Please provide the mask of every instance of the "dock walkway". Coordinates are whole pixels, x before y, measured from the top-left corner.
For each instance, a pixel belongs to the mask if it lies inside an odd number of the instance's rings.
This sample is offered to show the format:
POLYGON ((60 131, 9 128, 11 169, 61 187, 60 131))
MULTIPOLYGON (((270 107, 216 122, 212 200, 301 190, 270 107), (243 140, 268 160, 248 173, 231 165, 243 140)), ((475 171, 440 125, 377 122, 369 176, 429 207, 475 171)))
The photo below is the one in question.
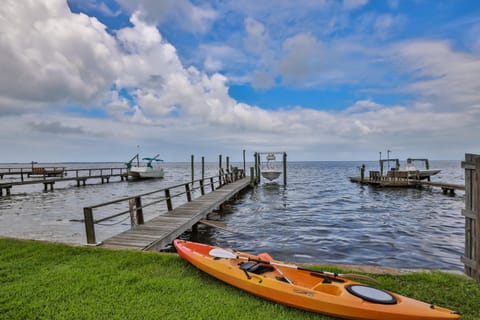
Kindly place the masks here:
MULTIPOLYGON (((100 179, 102 184, 106 182, 109 183, 111 177, 119 177, 121 181, 128 180, 128 172, 126 168, 118 168, 104 168, 82 169, 61 169, 55 168, 54 171, 41 171, 41 173, 23 170, 17 171, 8 168, 6 169, 0 169, 5 171, 0 171, 0 196, 3 196, 4 190, 7 196, 11 195, 11 190, 13 186, 40 184, 44 184, 44 191, 53 191, 54 184, 58 182, 63 182, 76 181, 77 187, 84 186, 86 185, 86 181, 90 179, 100 179), (3 180, 4 175, 19 176, 14 180, 3 180)), ((42 168, 32 168, 35 169, 44 169, 42 168)))
POLYGON ((404 178, 389 178, 385 177, 381 179, 373 179, 365 177, 363 179, 359 176, 355 177, 350 177, 351 182, 355 182, 365 184, 381 187, 413 187, 426 186, 437 187, 442 189, 443 193, 447 194, 448 193, 453 194, 455 190, 460 190, 465 191, 465 185, 454 184, 441 182, 432 182, 423 180, 419 180, 404 178))
POLYGON ((110 238, 102 242, 99 246, 114 249, 123 249, 153 251, 163 248, 184 232, 191 228, 201 220, 206 218, 208 214, 232 197, 250 185, 250 177, 245 177, 234 182, 225 185, 207 194, 186 203, 168 212, 136 226, 131 229, 110 238))

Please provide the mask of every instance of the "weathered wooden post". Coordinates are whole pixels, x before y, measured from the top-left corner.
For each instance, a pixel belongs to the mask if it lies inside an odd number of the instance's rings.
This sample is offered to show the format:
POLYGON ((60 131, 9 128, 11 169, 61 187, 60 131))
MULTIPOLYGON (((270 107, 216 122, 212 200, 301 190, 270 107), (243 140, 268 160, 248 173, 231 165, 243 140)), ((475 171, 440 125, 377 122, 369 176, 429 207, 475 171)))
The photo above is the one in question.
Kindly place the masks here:
POLYGON ((96 244, 93 215, 93 209, 89 207, 85 207, 84 210, 84 218, 85 226, 87 241, 88 244, 96 244))
POLYGON ((200 181, 200 185, 201 195, 205 195, 204 183, 204 179, 202 178, 200 181))
POLYGON ((246 173, 246 159, 245 155, 246 153, 245 148, 243 151, 243 172, 246 173))
POLYGON ((285 151, 283 154, 283 167, 284 181, 284 185, 288 184, 287 183, 287 154, 285 151))
POLYGON ((167 208, 168 211, 172 211, 173 209, 172 202, 170 194, 170 190, 169 189, 165 189, 165 192, 164 190, 166 200, 167 208))
POLYGON ((210 177, 210 181, 211 191, 214 191, 215 190, 214 183, 214 178, 212 177, 210 177))
POLYGON ((255 161, 255 184, 261 183, 260 182, 260 154, 257 152, 256 151, 254 155, 255 161))
POLYGON ((364 182, 365 172, 365 164, 362 164, 361 169, 360 167, 361 178, 361 182, 364 182))
POLYGON ((254 172, 255 168, 254 167, 250 167, 250 186, 253 187, 255 186, 255 177, 254 172))
POLYGON ((465 160, 462 164, 462 168, 465 168, 465 209, 462 209, 462 214, 465 218, 465 252, 462 260, 465 266, 465 274, 480 282, 480 155, 469 154, 465 154, 465 160))
POLYGON ((192 153, 191 158, 191 178, 192 184, 193 186, 194 178, 194 156, 192 153))
POLYGON ((226 172, 227 174, 230 173, 230 160, 228 155, 226 158, 226 172))
POLYGON ((188 183, 186 184, 185 185, 185 189, 188 203, 189 202, 191 202, 192 201, 190 187, 188 183))
POLYGON ((201 179, 204 180, 205 178, 205 158, 206 157, 202 156, 201 161, 202 165, 201 174, 201 179))
POLYGON ((134 199, 130 199, 128 202, 129 208, 130 220, 131 224, 131 228, 133 228, 136 222, 135 221, 135 215, 134 211, 135 205, 135 201, 134 199))
POLYGON ((136 221, 137 225, 144 224, 143 208, 142 207, 141 197, 140 196, 136 196, 138 197, 135 197, 136 218, 136 221))
POLYGON ((220 153, 219 158, 219 175, 223 174, 222 173, 222 156, 220 153))

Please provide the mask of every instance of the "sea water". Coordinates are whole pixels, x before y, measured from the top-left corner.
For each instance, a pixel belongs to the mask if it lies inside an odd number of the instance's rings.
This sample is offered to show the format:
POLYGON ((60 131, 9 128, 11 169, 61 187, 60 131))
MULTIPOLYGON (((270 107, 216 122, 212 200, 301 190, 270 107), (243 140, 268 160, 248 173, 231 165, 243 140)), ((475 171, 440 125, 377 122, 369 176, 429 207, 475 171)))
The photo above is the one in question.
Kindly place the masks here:
MULTIPOLYGON (((417 268, 463 270, 463 265, 460 260, 464 246, 464 217, 460 214, 464 204, 464 191, 457 191, 454 196, 444 195, 439 188, 377 188, 350 182, 349 177, 359 175, 359 167, 365 163, 367 170, 378 170, 378 162, 289 162, 287 166, 287 184, 283 185, 283 174, 276 182, 263 181, 253 189, 248 189, 239 196, 212 214, 211 219, 222 221, 226 227, 236 233, 201 225, 195 233, 189 232, 181 237, 252 253, 269 252, 275 259, 294 262, 356 264, 374 265, 403 268, 417 268)), ((111 178, 109 183, 102 184, 90 179, 86 187, 76 187, 76 181, 56 183, 54 192, 43 192, 43 184, 13 187, 11 196, 0 197, 0 236, 84 244, 86 240, 83 220, 83 207, 164 188, 192 180, 190 163, 165 163, 165 179, 119 182, 120 178, 111 178)), ((430 167, 443 170, 431 180, 459 184, 464 184, 464 172, 459 161, 430 161, 430 167)), ((96 226, 97 242, 130 228, 129 217, 123 216, 96 226)), ((70 169, 121 167, 121 163, 52 164, 70 169)), ((213 176, 218 170, 218 164, 207 163, 205 176, 213 176)), ((162 213, 145 209, 145 220, 162 213)), ((200 178, 200 165, 195 165, 194 179, 200 178)), ((243 168, 243 164, 232 164, 243 168)), ((6 176, 4 180, 14 178, 6 176)))

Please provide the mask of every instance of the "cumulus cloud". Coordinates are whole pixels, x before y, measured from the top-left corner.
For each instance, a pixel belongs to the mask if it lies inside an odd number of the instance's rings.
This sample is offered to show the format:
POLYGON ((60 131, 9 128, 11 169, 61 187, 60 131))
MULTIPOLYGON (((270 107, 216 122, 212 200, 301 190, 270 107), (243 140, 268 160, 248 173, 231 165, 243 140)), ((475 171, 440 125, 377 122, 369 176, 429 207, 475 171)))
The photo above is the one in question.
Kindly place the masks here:
POLYGON ((279 62, 279 70, 286 84, 306 83, 308 87, 308 83, 314 81, 322 71, 323 66, 325 62, 322 45, 316 38, 309 34, 300 34, 286 40, 283 46, 286 53, 284 57, 279 62))
POLYGON ((446 110, 454 108, 458 110, 480 105, 480 57, 471 54, 456 52, 447 41, 425 41, 418 40, 406 42, 393 46, 393 50, 399 54, 403 62, 402 67, 415 76, 415 80, 406 86, 405 91, 414 93, 436 104, 436 108, 446 110))
POLYGON ((30 122, 29 124, 34 130, 42 133, 57 134, 80 134, 84 133, 84 129, 80 126, 68 126, 63 124, 58 121, 53 121, 51 122, 30 122))
POLYGON ((188 0, 164 0, 160 1, 154 0, 142 0, 138 1, 122 0, 116 1, 124 8, 131 13, 138 11, 143 20, 154 25, 166 23, 173 21, 179 26, 186 30, 193 32, 198 32, 202 33, 207 32, 211 24, 217 17, 217 12, 207 5, 194 5, 188 0))
POLYGON ((0 95, 5 99, 40 102, 39 101, 54 103, 61 101, 72 101, 87 103, 99 98, 111 84, 119 70, 116 57, 117 52, 115 40, 105 31, 105 27, 95 19, 82 14, 77 15, 71 14, 65 1, 59 0, 26 2, 10 1, 0 6, 0 28, 2 32, 0 39, 0 95))
MULTIPOLYGON (((415 78, 396 91, 410 93, 413 101, 391 105, 371 99, 353 99, 351 106, 344 111, 325 111, 296 107, 287 109, 269 110, 239 102, 228 95, 230 77, 217 72, 219 58, 237 50, 227 45, 210 46, 215 49, 208 71, 183 64, 175 47, 164 38, 155 24, 147 19, 141 10, 133 12, 130 19, 131 25, 109 34, 100 22, 83 14, 72 14, 62 0, 52 0, 44 3, 12 1, 0 7, 0 27, 5 31, 0 37, 0 111, 0 143, 8 149, 25 156, 25 147, 34 144, 30 152, 42 152, 51 144, 67 150, 73 156, 84 154, 75 142, 88 141, 93 151, 102 150, 118 160, 129 146, 140 144, 171 146, 177 160, 195 150, 211 150, 213 145, 231 150, 271 148, 273 142, 280 149, 305 151, 321 148, 334 150, 340 148, 356 150, 364 143, 364 154, 377 154, 377 149, 388 141, 389 147, 422 150, 424 133, 428 133, 431 147, 436 136, 441 137, 440 146, 448 139, 476 129, 480 115, 479 86, 480 65, 478 55, 457 52, 448 42, 419 40, 371 48, 345 41, 326 43, 311 33, 295 33, 281 41, 280 52, 275 55, 269 46, 263 46, 272 39, 267 28, 257 20, 245 20, 250 51, 270 62, 268 68, 257 70, 258 83, 267 83, 279 75, 284 84, 304 83, 317 85, 334 82, 345 83, 365 80, 364 74, 376 63, 385 68, 376 68, 381 75, 392 70, 397 71, 400 77, 415 78), (104 112, 99 116, 86 116, 63 111, 73 105, 78 109, 96 108, 104 112), (169 141, 183 143, 189 150, 174 150, 169 141), (44 142, 43 135, 48 135, 49 143, 44 142)), ((144 0, 143 7, 156 5, 144 0)), ((58 157, 65 156, 65 152, 59 152, 58 157)), ((245 56, 238 53, 238 60, 245 56)))

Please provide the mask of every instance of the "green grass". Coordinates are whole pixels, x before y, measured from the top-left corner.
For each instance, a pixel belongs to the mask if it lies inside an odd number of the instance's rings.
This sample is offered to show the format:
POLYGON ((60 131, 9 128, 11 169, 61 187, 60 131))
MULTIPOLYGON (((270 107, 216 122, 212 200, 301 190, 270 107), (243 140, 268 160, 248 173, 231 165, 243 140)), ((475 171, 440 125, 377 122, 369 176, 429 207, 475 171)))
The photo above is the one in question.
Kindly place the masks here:
MULTIPOLYGON (((260 299, 216 280, 193 267, 173 254, 166 254, 105 250, 100 248, 76 247, 41 242, 0 239, 0 319, 190 319, 332 319, 327 317, 287 307, 260 299)), ((418 299, 453 309, 463 314, 462 319, 480 319, 480 285, 462 276, 436 272, 432 273, 417 273, 400 276, 372 276, 381 281, 380 287, 418 299)))

